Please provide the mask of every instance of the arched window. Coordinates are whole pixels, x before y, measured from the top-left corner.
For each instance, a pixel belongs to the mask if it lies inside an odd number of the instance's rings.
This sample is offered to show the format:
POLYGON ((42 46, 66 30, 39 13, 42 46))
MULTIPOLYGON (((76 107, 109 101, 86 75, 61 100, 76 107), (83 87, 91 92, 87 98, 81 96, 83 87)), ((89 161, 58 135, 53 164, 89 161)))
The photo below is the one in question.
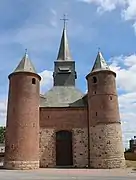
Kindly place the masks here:
POLYGON ((34 78, 32 78, 32 84, 36 84, 36 79, 34 78))
POLYGON ((97 79, 94 75, 93 79, 93 83, 97 83, 97 79))

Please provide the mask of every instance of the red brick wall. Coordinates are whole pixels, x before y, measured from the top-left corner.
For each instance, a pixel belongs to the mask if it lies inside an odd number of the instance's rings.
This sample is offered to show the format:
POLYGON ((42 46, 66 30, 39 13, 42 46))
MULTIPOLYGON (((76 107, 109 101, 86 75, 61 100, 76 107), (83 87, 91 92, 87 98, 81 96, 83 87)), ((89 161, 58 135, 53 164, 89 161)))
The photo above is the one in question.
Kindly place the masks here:
POLYGON ((39 135, 38 137, 39 131, 39 78, 37 75, 30 73, 17 73, 12 75, 10 78, 9 90, 8 109, 7 118, 6 139, 5 160, 6 161, 38 161, 39 155, 39 135), (36 84, 32 84, 32 78, 36 78, 36 84))
POLYGON ((40 108, 40 127, 50 128, 65 129, 69 129, 78 128, 87 127, 87 109, 85 108, 71 108, 67 107, 69 108, 40 108))
POLYGON ((107 123, 120 122, 119 110, 118 103, 118 98, 116 88, 115 74, 111 71, 100 71, 92 74, 88 78, 88 85, 89 89, 88 94, 89 110, 90 124, 91 126, 95 125, 99 123, 107 123), (97 83, 93 83, 93 82, 92 78, 95 76, 97 79, 97 83))
POLYGON ((125 166, 124 152, 122 140, 122 136, 120 120, 118 102, 118 98, 116 88, 115 73, 107 70, 108 71, 100 71, 93 73, 88 76, 88 89, 89 87, 88 96, 89 112, 90 134, 90 166, 94 168, 121 168, 125 166), (93 81, 93 77, 97 77, 97 81, 95 84, 93 81))

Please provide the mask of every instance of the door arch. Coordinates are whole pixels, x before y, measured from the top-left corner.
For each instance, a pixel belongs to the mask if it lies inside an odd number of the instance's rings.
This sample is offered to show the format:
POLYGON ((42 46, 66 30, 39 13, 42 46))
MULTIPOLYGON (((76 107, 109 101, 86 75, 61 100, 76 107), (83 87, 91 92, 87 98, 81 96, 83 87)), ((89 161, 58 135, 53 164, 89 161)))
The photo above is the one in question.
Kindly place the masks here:
POLYGON ((73 159, 72 144, 72 132, 70 131, 65 130, 61 130, 61 131, 56 132, 56 166, 72 166, 73 164, 73 159))

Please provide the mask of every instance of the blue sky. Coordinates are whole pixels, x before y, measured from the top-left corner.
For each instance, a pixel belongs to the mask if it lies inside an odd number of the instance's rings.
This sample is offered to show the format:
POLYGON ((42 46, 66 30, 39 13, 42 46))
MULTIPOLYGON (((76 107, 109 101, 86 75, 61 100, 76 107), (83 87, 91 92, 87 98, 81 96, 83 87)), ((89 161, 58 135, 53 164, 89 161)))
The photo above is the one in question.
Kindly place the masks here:
POLYGON ((1 64, 0 69, 0 123, 1 125, 5 124, 6 118, 6 104, 8 92, 8 75, 14 70, 24 54, 26 48, 28 49, 29 55, 38 72, 42 75, 41 92, 43 93, 48 90, 51 86, 52 79, 53 63, 57 56, 62 31, 63 23, 60 19, 64 13, 68 14, 69 21, 68 24, 68 35, 71 52, 73 58, 76 62, 76 68, 78 76, 77 85, 84 93, 87 89, 85 76, 89 73, 95 60, 99 46, 108 63, 109 63, 112 69, 116 71, 117 75, 117 83, 123 132, 123 136, 125 144, 127 147, 128 140, 136 134, 136 112, 135 114, 136 105, 135 101, 136 97, 136 82, 134 82, 136 77, 136 0, 108 0, 110 1, 102 0, 56 0, 58 1, 50 0, 32 0, 14 0, 14 3, 9 0, 0 0, 0 60, 1 64))

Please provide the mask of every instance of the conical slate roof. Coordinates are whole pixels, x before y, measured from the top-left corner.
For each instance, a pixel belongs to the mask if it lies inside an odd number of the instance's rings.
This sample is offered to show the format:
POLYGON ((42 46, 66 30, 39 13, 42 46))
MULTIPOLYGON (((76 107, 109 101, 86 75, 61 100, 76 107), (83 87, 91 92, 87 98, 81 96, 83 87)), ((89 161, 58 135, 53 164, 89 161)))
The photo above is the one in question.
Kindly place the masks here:
POLYGON ((17 67, 14 71, 15 72, 28 72, 37 73, 30 59, 29 60, 29 55, 28 57, 27 51, 24 56, 17 67))
POLYGON ((110 69, 105 60, 101 52, 99 51, 96 58, 94 65, 91 72, 93 72, 103 70, 110 70, 110 69))
POLYGON ((65 26, 63 29, 62 38, 61 36, 61 41, 58 54, 57 60, 62 60, 71 61, 72 59, 69 47, 68 42, 66 30, 65 26))

